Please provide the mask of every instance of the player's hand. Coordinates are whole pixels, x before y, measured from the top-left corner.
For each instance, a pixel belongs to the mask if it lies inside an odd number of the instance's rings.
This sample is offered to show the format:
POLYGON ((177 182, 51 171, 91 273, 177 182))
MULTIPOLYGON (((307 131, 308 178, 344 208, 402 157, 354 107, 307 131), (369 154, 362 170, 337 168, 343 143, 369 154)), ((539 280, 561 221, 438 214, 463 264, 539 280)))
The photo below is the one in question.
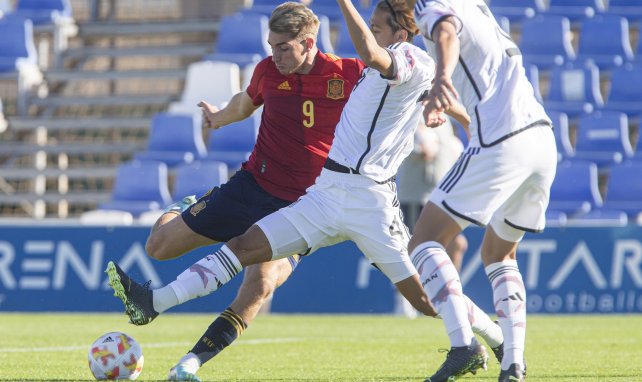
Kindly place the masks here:
POLYGON ((433 109, 426 107, 424 109, 424 113, 425 125, 432 128, 437 127, 442 125, 446 122, 446 118, 443 112, 433 108, 433 109))
POLYGON ((219 108, 206 102, 207 101, 200 101, 197 106, 201 108, 203 115, 202 121, 204 127, 216 129, 221 126, 215 126, 213 122, 215 114, 221 110, 219 108))
POLYGON ((450 78, 446 76, 437 76, 433 82, 433 86, 429 95, 429 102, 434 102, 435 106, 440 109, 446 110, 450 108, 459 97, 457 92, 452 83, 450 78))
POLYGON ((446 122, 446 118, 444 114, 444 109, 436 107, 436 102, 428 95, 420 101, 424 107, 423 113, 424 117, 425 125, 432 128, 440 126, 446 122))

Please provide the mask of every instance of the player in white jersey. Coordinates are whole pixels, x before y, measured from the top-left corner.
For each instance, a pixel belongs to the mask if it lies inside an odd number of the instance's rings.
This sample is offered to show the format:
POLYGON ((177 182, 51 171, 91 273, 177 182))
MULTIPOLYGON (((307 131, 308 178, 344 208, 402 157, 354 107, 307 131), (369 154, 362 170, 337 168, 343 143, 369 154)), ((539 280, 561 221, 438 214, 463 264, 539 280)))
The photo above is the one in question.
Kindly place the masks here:
MULTIPOLYGON (((421 116, 422 106, 419 100, 430 88, 435 72, 434 61, 422 50, 409 43, 417 31, 411 10, 403 0, 383 0, 378 3, 370 20, 372 32, 351 3, 346 0, 338 0, 358 52, 368 67, 354 89, 341 115, 327 162, 316 181, 298 201, 260 220, 242 235, 232 239, 214 253, 202 259, 181 274, 157 295, 164 296, 168 290, 175 297, 172 306, 215 291, 249 265, 283 258, 347 240, 353 240, 374 265, 385 274, 416 309, 429 316, 436 315, 406 251, 409 235, 401 218, 394 177, 402 161, 412 150, 414 131, 421 116)), ((472 325, 491 347, 496 347, 503 342, 501 331, 476 305, 467 300, 472 325)), ((153 297, 142 292, 128 296, 127 307, 138 311, 153 297)), ((485 364, 487 357, 484 347, 476 343, 480 366, 485 364)), ((463 110, 456 107, 449 112, 464 122, 467 116, 463 110)), ((433 112, 428 119, 435 122, 445 119, 440 112, 433 112)), ((119 282, 129 284, 133 282, 122 272, 119 282)), ((155 299, 158 290, 152 292, 155 299)))
POLYGON ((426 113, 449 109, 457 99, 462 103, 471 117, 469 128, 471 137, 468 147, 431 196, 415 227, 409 247, 409 252, 437 312, 443 317, 452 347, 443 365, 429 380, 433 382, 446 381, 450 377, 463 374, 471 352, 468 348, 473 335, 466 316, 466 305, 458 275, 444 248, 459 232, 471 224, 487 227, 480 253, 492 286, 494 305, 505 339, 499 381, 523 381, 525 373, 524 352, 526 317, 525 289, 516 260, 517 246, 525 232, 541 232, 544 228, 550 188, 556 172, 556 149, 550 120, 534 96, 532 87, 526 78, 519 49, 497 23, 483 0, 408 0, 409 6, 415 6, 415 18, 425 40, 427 49, 435 52, 437 67, 435 82, 427 99, 426 113))

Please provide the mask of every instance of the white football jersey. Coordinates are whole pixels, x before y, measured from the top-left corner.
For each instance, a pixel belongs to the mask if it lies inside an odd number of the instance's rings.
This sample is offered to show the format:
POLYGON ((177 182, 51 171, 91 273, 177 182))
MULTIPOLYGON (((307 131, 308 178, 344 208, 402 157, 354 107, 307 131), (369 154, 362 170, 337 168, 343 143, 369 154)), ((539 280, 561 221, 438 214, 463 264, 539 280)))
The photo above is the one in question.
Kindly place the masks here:
POLYGON ((470 146, 489 147, 531 127, 544 123, 551 124, 550 120, 541 104, 536 100, 532 86, 526 77, 519 49, 508 34, 499 26, 483 0, 418 0, 415 7, 415 17, 429 53, 435 53, 435 45, 431 40, 431 35, 435 26, 440 20, 452 16, 456 26, 460 40, 460 54, 459 61, 452 76, 452 81, 459 94, 459 100, 465 107, 471 118, 470 130, 471 134, 470 146))
POLYGON ((384 79, 379 72, 370 68, 365 69, 343 110, 329 154, 334 161, 349 167, 361 174, 376 181, 384 181, 395 175, 402 161, 412 151, 414 132, 420 120, 423 108, 419 100, 423 93, 430 90, 435 71, 435 64, 425 51, 409 43, 403 42, 394 44, 388 47, 395 67, 395 76, 391 79, 384 79))

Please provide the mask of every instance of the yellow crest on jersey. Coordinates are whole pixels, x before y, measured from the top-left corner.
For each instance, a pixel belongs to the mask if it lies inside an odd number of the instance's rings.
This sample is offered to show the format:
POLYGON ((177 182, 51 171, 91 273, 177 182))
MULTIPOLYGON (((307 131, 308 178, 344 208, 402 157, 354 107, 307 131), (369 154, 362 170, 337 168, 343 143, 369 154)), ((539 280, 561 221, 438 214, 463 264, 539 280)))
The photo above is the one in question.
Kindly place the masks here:
POLYGON ((341 99, 345 97, 344 92, 344 80, 336 78, 328 80, 327 97, 336 100, 341 99))
POLYGON ((203 210, 206 206, 206 202, 203 200, 199 202, 190 207, 190 213, 194 216, 195 216, 203 210))

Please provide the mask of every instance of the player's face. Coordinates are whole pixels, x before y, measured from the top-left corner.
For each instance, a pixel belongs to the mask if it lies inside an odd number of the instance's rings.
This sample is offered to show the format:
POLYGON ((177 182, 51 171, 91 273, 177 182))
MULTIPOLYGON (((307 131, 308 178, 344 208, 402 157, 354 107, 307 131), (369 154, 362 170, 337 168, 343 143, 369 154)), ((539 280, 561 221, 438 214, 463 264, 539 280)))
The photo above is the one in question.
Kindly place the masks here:
POLYGON ((268 42, 272 50, 272 59, 280 73, 284 75, 295 73, 301 68, 305 61, 310 50, 311 49, 306 48, 306 39, 304 38, 291 39, 289 35, 285 34, 275 33, 270 31, 268 37, 268 42))
POLYGON ((387 21, 390 16, 390 14, 377 8, 373 13, 370 20, 370 28, 379 46, 386 47, 390 45, 399 41, 396 35, 387 21))

